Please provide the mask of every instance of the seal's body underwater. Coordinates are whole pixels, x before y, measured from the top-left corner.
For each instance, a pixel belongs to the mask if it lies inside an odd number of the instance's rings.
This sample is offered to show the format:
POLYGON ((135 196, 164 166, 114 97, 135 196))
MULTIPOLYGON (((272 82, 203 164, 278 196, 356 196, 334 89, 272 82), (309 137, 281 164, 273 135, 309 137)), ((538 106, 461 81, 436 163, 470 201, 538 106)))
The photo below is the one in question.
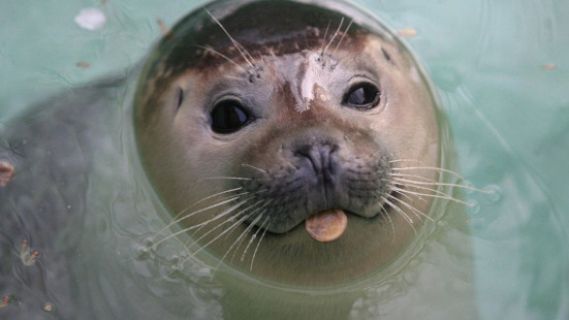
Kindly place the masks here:
MULTIPOLYGON (((403 44, 372 17, 343 2, 317 1, 218 1, 191 13, 174 27, 156 46, 141 72, 128 121, 133 126, 140 163, 152 187, 171 216, 166 227, 148 236, 146 246, 155 251, 175 236, 186 236, 188 240, 184 261, 207 253, 215 268, 223 263, 238 273, 275 284, 304 287, 333 285, 363 278, 383 268, 400 255, 417 234, 428 216, 434 197, 443 197, 437 189, 442 155, 436 103, 420 67, 403 44)), ((89 173, 102 154, 112 154, 119 144, 114 140, 121 129, 109 128, 118 113, 113 108, 125 93, 123 79, 76 90, 11 123, 3 133, 0 159, 13 163, 16 170, 12 181, 0 190, 2 254, 12 259, 0 266, 0 285, 24 297, 25 291, 13 277, 18 262, 18 240, 25 238, 50 259, 31 267, 44 270, 41 277, 26 276, 27 288, 44 288, 38 301, 50 296, 44 287, 50 287, 64 307, 57 309, 63 316, 73 315, 73 273, 67 270, 66 257, 75 253, 73 245, 58 247, 56 243, 74 244, 78 233, 68 233, 70 225, 83 227, 88 195, 94 194, 89 173), (49 183, 33 183, 40 177, 49 177, 49 183)), ((106 165, 98 160, 97 167, 106 165)))

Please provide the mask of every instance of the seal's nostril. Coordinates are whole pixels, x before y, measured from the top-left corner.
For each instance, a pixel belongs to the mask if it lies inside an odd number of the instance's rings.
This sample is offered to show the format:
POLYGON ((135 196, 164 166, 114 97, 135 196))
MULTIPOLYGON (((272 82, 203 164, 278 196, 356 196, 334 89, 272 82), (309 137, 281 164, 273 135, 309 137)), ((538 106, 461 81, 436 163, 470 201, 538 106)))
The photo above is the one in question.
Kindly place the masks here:
POLYGON ((306 144, 302 144, 295 149, 294 154, 296 157, 305 159, 309 161, 315 173, 316 174, 326 179, 330 178, 330 175, 334 174, 337 166, 335 162, 334 155, 338 149, 338 145, 326 143, 306 144))
POLYGON ((318 174, 321 170, 320 157, 318 153, 314 151, 314 146, 309 144, 305 144, 300 146, 294 151, 294 155, 299 158, 308 160, 312 166, 313 171, 318 174))

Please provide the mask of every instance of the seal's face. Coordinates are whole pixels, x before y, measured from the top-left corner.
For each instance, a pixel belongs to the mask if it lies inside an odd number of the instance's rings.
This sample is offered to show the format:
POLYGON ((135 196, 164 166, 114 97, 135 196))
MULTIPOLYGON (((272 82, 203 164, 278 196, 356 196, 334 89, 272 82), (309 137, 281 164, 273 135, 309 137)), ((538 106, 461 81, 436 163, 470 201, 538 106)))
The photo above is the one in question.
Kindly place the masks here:
POLYGON ((337 282, 375 270, 398 255, 427 214, 430 206, 429 191, 409 192, 402 181, 430 184, 437 175, 404 171, 416 167, 437 167, 439 151, 436 111, 431 94, 415 62, 403 46, 388 34, 364 28, 336 11, 292 2, 255 2, 245 6, 249 17, 273 17, 247 24, 240 7, 218 20, 212 16, 209 22, 194 23, 193 38, 187 38, 188 30, 178 26, 161 45, 163 52, 150 64, 142 80, 135 110, 138 142, 147 173, 162 199, 200 246, 197 250, 207 249, 234 265, 270 279, 304 284, 337 282), (311 17, 316 10, 319 19, 311 17))

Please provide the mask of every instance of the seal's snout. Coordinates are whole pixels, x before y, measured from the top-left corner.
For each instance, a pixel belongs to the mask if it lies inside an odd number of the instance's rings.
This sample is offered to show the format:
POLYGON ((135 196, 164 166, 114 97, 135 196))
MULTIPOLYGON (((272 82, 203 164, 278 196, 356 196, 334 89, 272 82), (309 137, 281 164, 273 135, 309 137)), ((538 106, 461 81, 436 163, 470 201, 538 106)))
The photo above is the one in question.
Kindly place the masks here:
POLYGON ((305 142, 296 145, 293 151, 293 155, 312 169, 314 174, 324 185, 333 184, 338 170, 338 162, 337 155, 338 145, 330 142, 317 142, 313 143, 309 142, 305 142))

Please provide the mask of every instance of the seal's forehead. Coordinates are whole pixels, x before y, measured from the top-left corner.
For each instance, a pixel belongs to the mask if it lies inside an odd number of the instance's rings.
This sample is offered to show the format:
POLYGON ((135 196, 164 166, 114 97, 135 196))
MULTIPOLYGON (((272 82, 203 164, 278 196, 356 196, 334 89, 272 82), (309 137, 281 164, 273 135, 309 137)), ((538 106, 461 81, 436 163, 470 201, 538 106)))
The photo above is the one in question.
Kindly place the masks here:
POLYGON ((337 30, 351 36, 366 34, 370 31, 356 22, 347 14, 336 10, 316 5, 294 1, 226 1, 220 3, 216 2, 189 15, 176 25, 170 34, 159 43, 157 56, 162 57, 162 62, 169 66, 174 66, 181 71, 190 68, 210 67, 216 63, 225 62, 221 55, 215 55, 209 59, 204 60, 204 50, 211 48, 220 53, 231 56, 233 52, 226 52, 230 49, 235 51, 235 44, 233 39, 252 53, 270 49, 270 53, 280 55, 321 46, 337 30))

